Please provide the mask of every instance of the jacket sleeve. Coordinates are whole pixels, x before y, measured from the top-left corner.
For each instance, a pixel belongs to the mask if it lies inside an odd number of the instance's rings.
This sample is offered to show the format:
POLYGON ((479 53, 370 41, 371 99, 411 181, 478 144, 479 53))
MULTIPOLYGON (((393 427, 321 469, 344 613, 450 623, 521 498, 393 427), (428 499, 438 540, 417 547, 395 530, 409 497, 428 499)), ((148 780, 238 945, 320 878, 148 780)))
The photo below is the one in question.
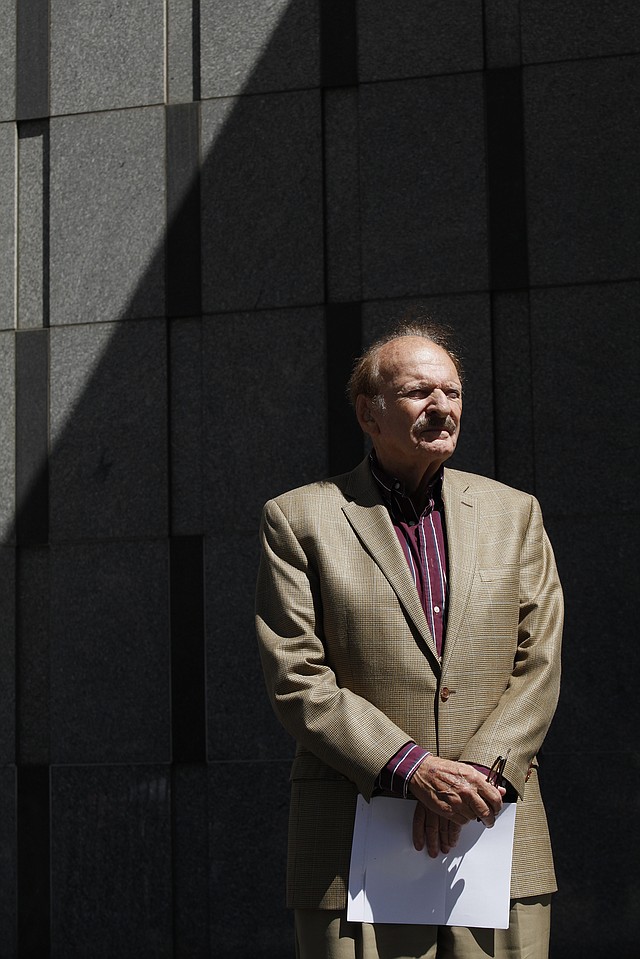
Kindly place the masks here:
POLYGON ((542 744, 554 714, 559 696, 561 642, 563 622, 563 598, 551 545, 543 526, 540 506, 532 497, 530 517, 520 550, 520 587, 517 649, 512 672, 506 689, 495 707, 463 750, 460 760, 491 765, 497 754, 510 749, 505 775, 519 794, 523 796, 528 768, 542 744))
POLYGON ((355 782, 363 796, 369 800, 380 771, 399 748, 411 738, 370 702, 338 684, 334 673, 326 661, 323 631, 323 614, 320 584, 317 573, 279 504, 273 500, 265 505, 261 527, 262 550, 256 597, 256 623, 259 646, 268 693, 276 715, 287 730, 302 746, 338 772, 355 782))

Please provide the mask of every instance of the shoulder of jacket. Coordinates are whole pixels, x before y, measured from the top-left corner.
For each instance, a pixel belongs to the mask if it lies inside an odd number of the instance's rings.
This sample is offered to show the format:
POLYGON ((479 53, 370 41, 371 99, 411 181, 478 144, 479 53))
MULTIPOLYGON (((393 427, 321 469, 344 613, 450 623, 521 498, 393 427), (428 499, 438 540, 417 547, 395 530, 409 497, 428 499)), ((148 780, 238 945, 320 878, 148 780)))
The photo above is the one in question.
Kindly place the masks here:
POLYGON ((269 509, 273 504, 286 514, 292 509, 299 510, 307 506, 317 509, 319 504, 327 504, 334 503, 341 504, 346 501, 345 488, 350 473, 340 475, 304 485, 282 493, 268 501, 265 505, 265 509, 269 509))
POLYGON ((479 496, 493 496, 516 503, 526 504, 530 505, 532 500, 535 501, 535 497, 529 493, 509 486, 491 478, 482 475, 449 468, 445 468, 445 482, 452 488, 462 491, 466 490, 479 496))

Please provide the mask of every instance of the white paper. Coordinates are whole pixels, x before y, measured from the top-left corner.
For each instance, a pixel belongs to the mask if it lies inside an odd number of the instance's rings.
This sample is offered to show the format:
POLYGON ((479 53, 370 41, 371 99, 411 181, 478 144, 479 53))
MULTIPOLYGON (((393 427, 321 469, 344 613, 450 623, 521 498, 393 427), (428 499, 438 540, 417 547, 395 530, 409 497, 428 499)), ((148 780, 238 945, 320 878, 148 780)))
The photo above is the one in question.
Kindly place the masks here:
POLYGON ((515 803, 505 804, 491 830, 475 820, 463 826, 457 846, 448 854, 431 859, 425 851, 415 851, 412 841, 412 824, 415 802, 375 796, 369 804, 359 795, 356 811, 349 882, 347 917, 350 921, 450 925, 470 927, 509 928, 510 880, 516 807, 515 803))

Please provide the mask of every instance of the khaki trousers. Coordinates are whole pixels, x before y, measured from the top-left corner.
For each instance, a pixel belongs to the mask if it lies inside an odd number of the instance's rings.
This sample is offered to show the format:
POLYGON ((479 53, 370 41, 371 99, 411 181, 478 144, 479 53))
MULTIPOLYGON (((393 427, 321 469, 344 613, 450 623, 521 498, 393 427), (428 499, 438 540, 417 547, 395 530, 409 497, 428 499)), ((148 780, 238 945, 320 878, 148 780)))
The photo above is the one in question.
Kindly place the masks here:
POLYGON ((551 895, 511 901, 510 924, 507 930, 479 929, 445 926, 351 923, 346 921, 346 910, 295 910, 296 959, 548 959, 551 895))

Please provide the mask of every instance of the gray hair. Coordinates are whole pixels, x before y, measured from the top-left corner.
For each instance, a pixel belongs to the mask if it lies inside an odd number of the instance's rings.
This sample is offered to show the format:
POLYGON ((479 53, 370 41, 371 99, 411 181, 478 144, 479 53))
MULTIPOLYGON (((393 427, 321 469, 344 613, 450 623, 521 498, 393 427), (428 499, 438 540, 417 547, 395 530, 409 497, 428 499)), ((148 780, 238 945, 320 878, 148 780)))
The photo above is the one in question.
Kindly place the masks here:
POLYGON ((452 336, 448 329, 428 319, 422 320, 402 321, 374 341, 356 361, 347 385, 347 395, 351 404, 355 408, 357 396, 363 394, 371 399, 380 409, 384 409, 384 400, 381 394, 380 358, 381 348, 393 340, 404 337, 415 337, 422 338, 444 349, 452 361, 462 384, 463 372, 460 358, 451 346, 452 336))

